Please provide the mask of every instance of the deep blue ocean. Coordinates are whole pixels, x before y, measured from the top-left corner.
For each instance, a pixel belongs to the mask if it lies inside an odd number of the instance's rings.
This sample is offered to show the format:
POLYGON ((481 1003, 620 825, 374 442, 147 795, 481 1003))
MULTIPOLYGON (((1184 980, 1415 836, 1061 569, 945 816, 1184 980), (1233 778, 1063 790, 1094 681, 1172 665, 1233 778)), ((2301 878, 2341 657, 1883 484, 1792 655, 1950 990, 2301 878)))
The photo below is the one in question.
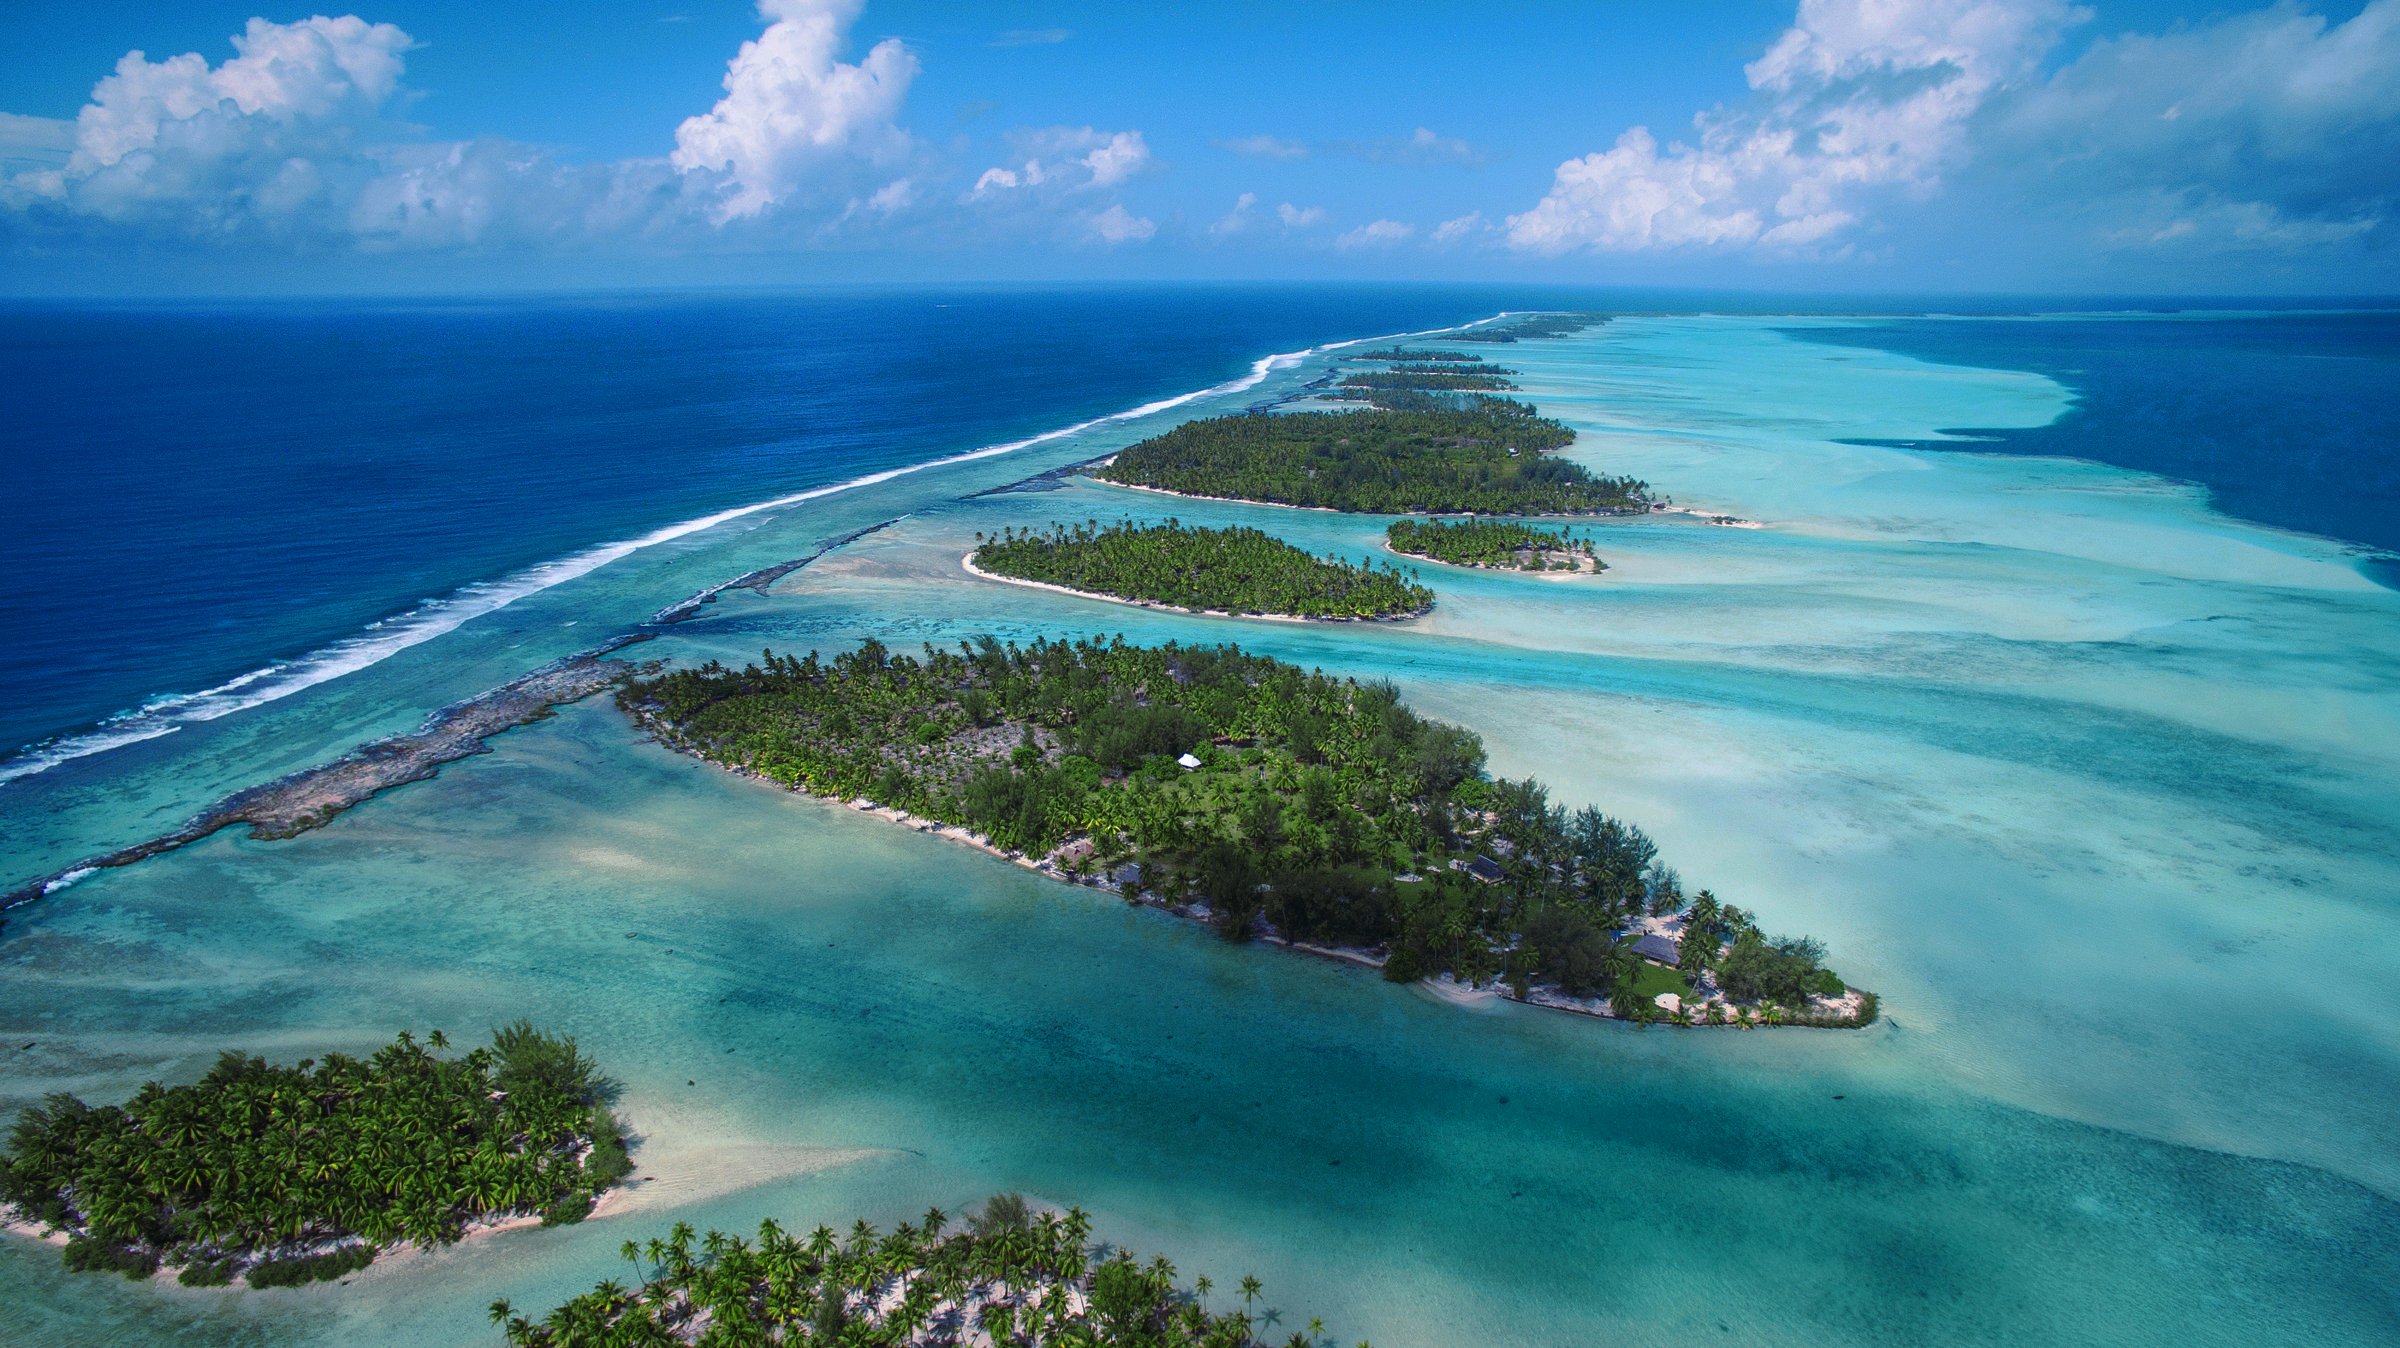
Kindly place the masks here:
POLYGON ((0 599, 0 755, 166 696, 202 690, 338 640, 420 603, 587 547, 716 510, 1043 431, 1236 377, 1261 356, 1335 339, 1462 322, 1535 297, 1498 289, 1150 289, 677 294, 524 300, 0 307, 0 548, 9 577, 0 599))
MULTIPOLYGON (((2400 311, 2188 317, 2174 315, 2059 318, 1976 318, 1905 322, 1842 330, 1808 330, 1811 339, 1870 347, 1946 364, 2024 370, 2046 374, 2078 393, 2077 407, 2053 424, 2030 430, 1953 429, 1985 441, 1972 449, 2091 459, 2201 484, 2218 509, 2241 518, 2400 552, 2400 311)), ((2400 587, 2400 568, 2387 556, 2369 560, 2368 574, 2400 587)), ((1913 448, 1960 448, 1934 440, 1913 448)))

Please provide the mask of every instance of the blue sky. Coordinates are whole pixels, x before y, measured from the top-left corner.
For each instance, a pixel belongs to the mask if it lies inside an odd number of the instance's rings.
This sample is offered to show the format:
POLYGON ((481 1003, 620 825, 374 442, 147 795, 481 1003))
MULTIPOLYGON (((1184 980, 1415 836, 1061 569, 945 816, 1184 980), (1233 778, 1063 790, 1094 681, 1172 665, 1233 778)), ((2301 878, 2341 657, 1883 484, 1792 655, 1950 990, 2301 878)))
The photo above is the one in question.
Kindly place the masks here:
POLYGON ((110 1, 0 17, 0 289, 18 293, 330 290, 873 280, 1197 278, 1494 279, 1790 290, 2389 294, 2400 285, 2400 0, 2197 7, 2146 0, 1733 0, 1556 4, 964 5, 905 0, 477 4, 397 0, 319 15, 202 0, 110 1))

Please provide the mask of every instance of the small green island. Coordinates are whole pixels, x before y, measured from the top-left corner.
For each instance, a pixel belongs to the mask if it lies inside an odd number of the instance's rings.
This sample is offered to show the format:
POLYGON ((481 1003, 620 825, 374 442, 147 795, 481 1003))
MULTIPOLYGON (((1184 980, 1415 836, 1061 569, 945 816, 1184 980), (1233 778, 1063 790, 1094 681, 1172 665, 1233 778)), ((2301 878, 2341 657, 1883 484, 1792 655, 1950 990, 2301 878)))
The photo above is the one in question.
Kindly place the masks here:
POLYGON ((1504 391, 1515 389, 1516 385, 1497 371, 1459 372, 1395 367, 1386 371, 1353 373, 1342 377, 1339 387, 1347 389, 1378 390, 1406 390, 1432 392, 1504 391))
POLYGON ((1548 573, 1595 574, 1606 569, 1589 541, 1557 529, 1504 520, 1473 519, 1457 521, 1396 520, 1387 529, 1387 545, 1394 551, 1454 565, 1548 573))
POLYGON ((1571 429, 1511 400, 1475 396, 1466 406, 1440 405, 1433 396, 1408 389, 1403 395, 1424 401, 1409 407, 1353 411, 1252 413, 1192 421, 1130 446, 1091 474, 1099 480, 1193 496, 1369 513, 1408 514, 1592 515, 1646 511, 1648 485, 1635 479, 1603 477, 1550 453, 1573 442, 1571 429))
POLYGON ((68 1269, 116 1271, 136 1280, 173 1266, 185 1286, 286 1286, 345 1276, 396 1242, 436 1247, 514 1218, 551 1225, 579 1222, 631 1169, 624 1134, 603 1101, 611 1088, 573 1042, 519 1023, 495 1032, 491 1044, 451 1059, 438 1030, 423 1043, 406 1033, 365 1059, 336 1054, 279 1067, 229 1049, 199 1082, 173 1088, 149 1083, 123 1106, 93 1106, 61 1093, 19 1114, 0 1160, 0 1203, 19 1227, 64 1237, 68 1269))
MULTIPOLYGON (((938 1207, 886 1234, 860 1221, 843 1235, 822 1224, 802 1238, 769 1219, 753 1241, 679 1224, 665 1237, 622 1248, 634 1274, 632 1286, 612 1279, 532 1320, 505 1301, 493 1303, 490 1316, 514 1348, 577 1348, 581 1345, 820 1343, 898 1345, 988 1344, 995 1348, 1036 1348, 1041 1345, 1137 1345, 1141 1348, 1264 1348, 1253 1317, 1263 1288, 1249 1276, 1223 1295, 1240 1297, 1242 1308, 1219 1313, 1206 1308, 1214 1286, 1205 1276, 1180 1286, 1172 1263, 1096 1247, 1084 1212, 1039 1213, 1018 1194, 995 1195, 956 1227, 938 1207)), ((1313 1322, 1291 1342, 1321 1342, 1322 1326, 1313 1322)))
POLYGON ((1364 566, 1315 556, 1254 528, 1189 528, 1172 519, 1156 525, 1117 524, 1102 529, 1095 520, 1070 528, 1060 525, 1046 531, 1008 529, 994 538, 977 534, 977 547, 966 559, 966 568, 975 574, 1048 586, 1079 593, 1200 613, 1301 618, 1322 621, 1371 621, 1413 618, 1430 610, 1435 594, 1391 567, 1364 566))
POLYGON ((1009 647, 988 639, 912 658, 872 641, 828 660, 774 656, 737 671, 713 663, 626 684, 618 702, 669 746, 821 798, 847 803, 1211 925, 1229 940, 1262 938, 1377 967, 1394 982, 1436 978, 1542 1005, 1646 1022, 1859 1025, 1875 1018, 1875 1001, 1825 969, 1815 941, 1766 936, 1746 912, 1685 888, 1640 829, 1592 810, 1554 807, 1540 784, 1489 779, 1477 735, 1411 713, 1391 686, 1331 678, 1235 648, 1048 641, 1009 647))

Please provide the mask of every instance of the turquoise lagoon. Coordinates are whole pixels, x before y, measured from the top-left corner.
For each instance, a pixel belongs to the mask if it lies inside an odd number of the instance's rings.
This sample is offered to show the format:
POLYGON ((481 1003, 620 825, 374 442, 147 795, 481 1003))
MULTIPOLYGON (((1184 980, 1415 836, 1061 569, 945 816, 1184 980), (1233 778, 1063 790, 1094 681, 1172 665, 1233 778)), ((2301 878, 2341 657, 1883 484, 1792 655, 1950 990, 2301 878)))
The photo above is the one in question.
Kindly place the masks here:
POLYGON ((751 515, 646 548, 302 695, 1 786, 11 874, 36 874, 168 825, 218 793, 308 763, 635 623, 704 586, 896 518, 761 594, 732 592, 631 655, 690 661, 849 644, 1122 632, 1135 640, 1223 640, 1401 687, 1415 705, 1481 731, 1498 769, 1642 822, 1689 881, 1827 941, 1839 969, 1884 994, 1887 1019, 1869 1032, 1648 1032, 1513 1007, 1468 1012, 1347 968, 1247 948, 841 809, 790 797, 644 744, 605 701, 578 706, 288 843, 229 836, 78 883, 12 915, 0 948, 5 1110, 53 1089, 120 1097, 147 1078, 195 1075, 222 1044, 293 1055, 435 1025, 459 1036, 524 1013, 574 1033, 623 1079, 646 1182, 585 1228, 509 1233, 377 1265, 345 1288, 221 1295, 66 1275, 31 1241, 0 1242, 11 1335, 28 1342, 477 1343, 493 1297, 542 1306, 615 1271, 615 1247, 666 1226, 898 1219, 1009 1187, 1092 1211, 1101 1235, 1226 1282, 1258 1273, 1287 1333, 1319 1315, 1345 1344, 2358 1344, 2400 1341, 2400 1031, 2393 1028, 2400 884, 2400 601, 2338 544, 2226 519, 2192 488, 2087 462, 1850 444, 2049 423, 2072 396, 2052 380, 1800 340, 1795 319, 1627 318, 1573 340, 1508 348, 1528 395, 1584 431, 1575 455, 1763 528, 1663 515, 1599 527, 1605 579, 1560 581, 1424 567, 1442 603, 1408 627, 1307 627, 1162 614, 973 580, 957 564, 976 532, 1061 518, 1243 520, 1315 549, 1376 557, 1382 521, 1164 498, 1087 483, 976 495, 1173 423, 1296 387, 1325 357, 1282 361, 1259 387, 751 515))

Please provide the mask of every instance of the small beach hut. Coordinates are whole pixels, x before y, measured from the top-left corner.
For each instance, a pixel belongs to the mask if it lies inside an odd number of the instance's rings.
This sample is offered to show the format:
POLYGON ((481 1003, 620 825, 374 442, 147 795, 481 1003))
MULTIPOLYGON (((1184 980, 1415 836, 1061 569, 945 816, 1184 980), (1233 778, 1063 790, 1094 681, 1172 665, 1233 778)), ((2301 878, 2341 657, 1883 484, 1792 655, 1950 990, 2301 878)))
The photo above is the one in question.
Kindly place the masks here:
POLYGON ((1679 955, 1676 943, 1659 934, 1649 932, 1633 941, 1632 953, 1645 960, 1672 968, 1678 963, 1679 955))
POLYGON ((1186 752, 1177 759, 1178 766, 1187 771, 1197 769, 1202 766, 1202 761, 1192 753, 1186 752))
POLYGON ((1464 868, 1470 875, 1479 880, 1488 883, 1496 882, 1504 878, 1505 873, 1499 864, 1489 856, 1478 854, 1468 860, 1464 868))

